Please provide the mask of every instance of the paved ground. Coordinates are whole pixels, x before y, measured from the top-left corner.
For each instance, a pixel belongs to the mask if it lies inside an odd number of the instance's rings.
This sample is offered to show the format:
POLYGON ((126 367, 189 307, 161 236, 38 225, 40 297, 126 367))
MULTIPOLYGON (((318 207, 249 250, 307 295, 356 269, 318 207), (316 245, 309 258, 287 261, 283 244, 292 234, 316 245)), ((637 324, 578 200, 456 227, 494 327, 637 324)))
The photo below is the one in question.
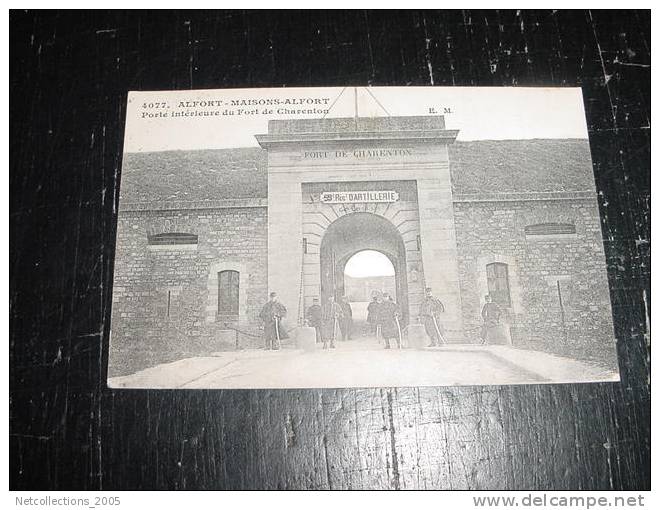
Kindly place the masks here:
POLYGON ((216 353, 212 356, 186 359, 153 367, 131 375, 113 378, 108 381, 109 386, 115 388, 312 388, 462 385, 613 381, 618 380, 618 374, 589 364, 540 352, 528 351, 505 346, 452 345, 420 350, 385 350, 374 338, 361 339, 339 344, 337 349, 309 351, 286 349, 275 351, 258 350, 216 353))

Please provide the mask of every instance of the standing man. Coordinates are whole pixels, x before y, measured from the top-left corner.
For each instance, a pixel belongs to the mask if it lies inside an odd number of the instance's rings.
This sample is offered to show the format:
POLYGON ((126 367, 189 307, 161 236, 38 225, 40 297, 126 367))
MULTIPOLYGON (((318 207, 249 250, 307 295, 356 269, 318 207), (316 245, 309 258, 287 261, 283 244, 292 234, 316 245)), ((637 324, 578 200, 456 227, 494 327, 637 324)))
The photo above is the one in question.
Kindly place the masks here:
POLYGON ((424 301, 420 309, 420 315, 424 324, 427 335, 430 337, 431 341, 430 347, 438 346, 441 341, 444 343, 444 332, 438 316, 446 310, 443 303, 432 295, 432 289, 428 286, 425 290, 426 296, 424 301))
POLYGON ((331 294, 328 299, 328 302, 324 305, 322 318, 323 320, 323 348, 327 349, 327 339, 330 338, 330 348, 334 348, 336 347, 335 343, 339 332, 340 324, 343 314, 341 306, 335 302, 334 298, 331 294))
POLYGON ((285 317, 287 311, 284 305, 279 302, 275 292, 271 292, 269 301, 263 306, 259 316, 263 322, 264 328, 264 333, 265 349, 278 350, 281 346, 281 340, 289 337, 281 324, 282 317, 285 317))
POLYGON ((379 322, 382 336, 385 342, 385 349, 391 349, 390 339, 395 339, 397 347, 401 348, 400 325, 398 322, 401 316, 399 307, 391 298, 388 293, 384 293, 383 296, 382 302, 379 302, 379 322))
POLYGON ((377 322, 377 318, 379 315, 378 309, 380 305, 379 300, 379 293, 375 293, 372 297, 372 300, 367 307, 367 322, 371 328, 371 334, 377 337, 378 333, 377 329, 378 327, 377 322))
POLYGON ((484 323, 481 330, 481 336, 482 344, 486 344, 490 333, 493 333, 493 331, 499 324, 502 313, 502 311, 499 305, 492 302, 492 297, 489 295, 485 295, 485 302, 481 313, 484 323))
POLYGON ((322 321, 323 313, 318 298, 313 298, 313 304, 308 308, 306 312, 306 316, 307 322, 310 327, 314 327, 316 331, 316 343, 320 343, 322 340, 322 321))
POLYGON ((353 322, 353 318, 352 309, 347 297, 348 296, 343 296, 340 304, 342 311, 341 329, 342 335, 342 340, 346 341, 351 339, 351 333, 353 322))

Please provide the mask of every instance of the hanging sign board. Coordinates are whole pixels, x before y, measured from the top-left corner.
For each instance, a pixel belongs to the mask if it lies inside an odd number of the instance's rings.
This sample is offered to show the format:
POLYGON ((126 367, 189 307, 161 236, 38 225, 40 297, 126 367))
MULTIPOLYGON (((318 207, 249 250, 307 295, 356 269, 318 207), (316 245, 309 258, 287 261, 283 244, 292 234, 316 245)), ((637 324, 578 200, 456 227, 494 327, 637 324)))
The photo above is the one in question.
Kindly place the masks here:
POLYGON ((360 191, 338 192, 322 192, 320 196, 320 201, 323 203, 333 204, 338 203, 382 203, 395 202, 399 200, 399 192, 386 190, 388 191, 360 191))

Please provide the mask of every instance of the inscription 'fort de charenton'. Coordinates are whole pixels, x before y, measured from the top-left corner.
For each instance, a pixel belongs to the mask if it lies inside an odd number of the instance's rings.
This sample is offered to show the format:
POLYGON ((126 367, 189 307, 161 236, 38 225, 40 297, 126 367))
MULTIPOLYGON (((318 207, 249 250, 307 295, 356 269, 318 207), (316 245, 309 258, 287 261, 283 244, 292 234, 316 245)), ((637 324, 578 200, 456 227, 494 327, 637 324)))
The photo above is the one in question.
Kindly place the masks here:
POLYGON ((308 159, 352 158, 362 159, 371 158, 404 157, 413 156, 413 151, 409 148, 384 148, 380 149, 356 149, 352 151, 338 150, 322 151, 324 150, 314 151, 307 151, 303 152, 303 158, 308 159))

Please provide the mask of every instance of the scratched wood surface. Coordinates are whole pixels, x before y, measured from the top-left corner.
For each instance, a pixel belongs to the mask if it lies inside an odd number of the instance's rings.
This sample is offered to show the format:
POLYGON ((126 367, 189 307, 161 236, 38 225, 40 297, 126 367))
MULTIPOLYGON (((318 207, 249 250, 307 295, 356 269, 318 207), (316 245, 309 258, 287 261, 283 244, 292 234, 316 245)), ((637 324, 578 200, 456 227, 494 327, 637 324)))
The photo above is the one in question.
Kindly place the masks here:
POLYGON ((226 488, 531 489, 641 489, 650 487, 650 415, 648 307, 650 300, 650 16, 648 12, 493 12, 316 12, 278 13, 221 11, 208 13, 14 12, 10 14, 10 213, 10 486, 14 489, 222 489, 226 488), (623 383, 619 384, 297 391, 110 391, 105 388, 104 350, 110 317, 112 266, 126 94, 130 90, 276 86, 363 85, 583 86, 603 227, 623 383))

